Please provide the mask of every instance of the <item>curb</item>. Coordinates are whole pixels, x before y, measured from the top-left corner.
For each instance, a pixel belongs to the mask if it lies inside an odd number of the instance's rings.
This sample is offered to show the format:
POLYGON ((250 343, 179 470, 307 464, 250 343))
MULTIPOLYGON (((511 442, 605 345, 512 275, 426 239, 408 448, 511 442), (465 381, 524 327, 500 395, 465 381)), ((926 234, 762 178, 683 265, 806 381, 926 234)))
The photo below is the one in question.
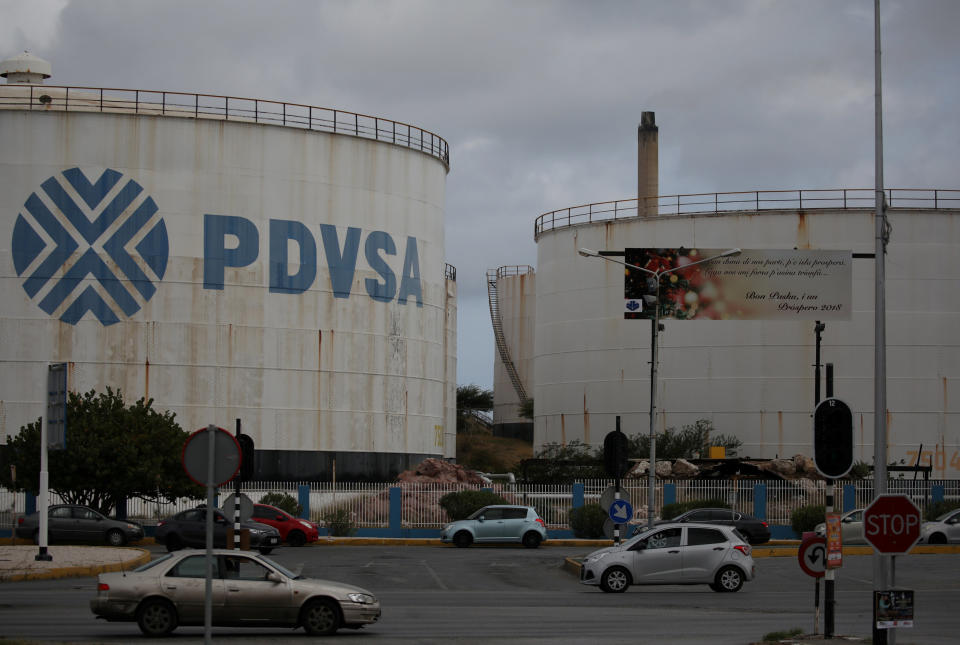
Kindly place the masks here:
POLYGON ((149 551, 137 548, 129 549, 138 553, 128 560, 103 564, 53 568, 44 570, 19 573, 6 573, 0 569, 0 582, 12 582, 80 577, 92 577, 102 573, 130 570, 145 564, 151 560, 151 555, 149 551))

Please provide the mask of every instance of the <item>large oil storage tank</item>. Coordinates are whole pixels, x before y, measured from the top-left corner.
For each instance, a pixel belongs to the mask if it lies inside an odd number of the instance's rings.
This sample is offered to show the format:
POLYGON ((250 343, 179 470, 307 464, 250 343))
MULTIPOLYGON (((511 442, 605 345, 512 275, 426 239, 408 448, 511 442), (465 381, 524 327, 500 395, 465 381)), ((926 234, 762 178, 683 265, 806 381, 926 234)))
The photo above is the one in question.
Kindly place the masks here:
MULTIPOLYGON (((850 251, 852 259, 852 312, 847 320, 827 320, 822 335, 821 364, 834 364, 834 396, 847 402, 854 415, 854 459, 872 463, 874 448, 874 190, 801 190, 659 197, 643 167, 649 156, 640 128, 640 197, 571 207, 544 214, 536 222, 537 254, 535 295, 525 305, 535 307, 533 374, 526 386, 535 399, 534 448, 577 440, 599 446, 620 414, 627 435, 649 431, 651 332, 649 320, 624 320, 624 266, 577 254, 581 248, 618 253, 631 248, 742 249, 850 251)), ((960 478, 960 270, 960 190, 886 190, 891 231, 886 258, 886 329, 888 456, 893 463, 933 465, 932 477, 960 478)), ((767 458, 812 455, 816 350, 814 320, 665 320, 660 334, 655 425, 657 433, 707 418, 716 432, 741 438, 740 457, 767 458)), ((518 303, 500 303, 501 307, 518 309, 518 303)), ((495 399, 513 396, 496 391, 495 399)))
POLYGON ((212 423, 233 430, 237 419, 256 444, 256 476, 261 479, 386 478, 427 458, 455 456, 456 273, 444 260, 444 199, 449 160, 447 142, 427 130, 386 119, 306 105, 195 94, 42 85, 50 66, 28 54, 4 62, 0 101, 0 291, 3 315, 0 319, 0 437, 8 437, 42 414, 46 366, 65 361, 72 391, 120 389, 128 401, 152 397, 155 408, 174 411, 182 428, 190 431, 212 423))

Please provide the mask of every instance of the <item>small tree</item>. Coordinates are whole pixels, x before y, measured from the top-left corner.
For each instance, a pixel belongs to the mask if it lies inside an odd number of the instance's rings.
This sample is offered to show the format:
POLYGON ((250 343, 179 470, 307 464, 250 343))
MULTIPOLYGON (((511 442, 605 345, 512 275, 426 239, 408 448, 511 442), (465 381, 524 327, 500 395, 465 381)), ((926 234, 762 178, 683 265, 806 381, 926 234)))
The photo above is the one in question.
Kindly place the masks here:
MULTIPOLYGON (((684 425, 679 432, 673 427, 667 429, 656 438, 656 459, 671 460, 685 458, 692 458, 697 454, 706 454, 710 446, 723 446, 728 456, 735 457, 743 441, 733 436, 714 433, 712 422, 707 419, 701 419, 690 425, 684 425)), ((640 433, 629 438, 630 456, 634 458, 648 458, 650 451, 650 435, 640 433)))
POLYGON ((588 539, 596 539, 604 537, 604 525, 608 515, 606 511, 598 504, 587 504, 582 507, 571 509, 568 515, 568 524, 577 538, 588 539))
POLYGON ((272 506, 279 508, 298 518, 302 511, 302 507, 294 497, 286 493, 280 492, 269 492, 260 499, 259 503, 272 506))
POLYGON ((791 525, 793 530, 796 534, 801 535, 805 532, 813 531, 817 524, 825 522, 825 505, 806 505, 793 511, 791 515, 791 525))
MULTIPOLYGON (((108 515, 121 500, 135 497, 150 501, 173 501, 182 497, 198 499, 204 497, 204 489, 190 481, 183 469, 181 459, 183 447, 189 435, 179 427, 172 412, 160 412, 152 408, 152 400, 141 399, 127 407, 119 390, 115 391, 108 387, 106 392, 98 395, 92 390, 82 395, 70 391, 67 403, 68 431, 66 449, 48 451, 49 488, 69 503, 86 505, 108 515)), ((18 435, 9 439, 6 452, 8 463, 16 466, 17 478, 15 483, 10 480, 9 467, 0 468, 0 484, 11 489, 38 493, 40 464, 40 420, 21 428, 18 435)))
POLYGON ((446 511, 448 518, 452 521, 464 519, 476 511, 488 505, 504 504, 508 503, 504 498, 490 491, 480 490, 463 490, 449 493, 440 498, 439 505, 446 511))

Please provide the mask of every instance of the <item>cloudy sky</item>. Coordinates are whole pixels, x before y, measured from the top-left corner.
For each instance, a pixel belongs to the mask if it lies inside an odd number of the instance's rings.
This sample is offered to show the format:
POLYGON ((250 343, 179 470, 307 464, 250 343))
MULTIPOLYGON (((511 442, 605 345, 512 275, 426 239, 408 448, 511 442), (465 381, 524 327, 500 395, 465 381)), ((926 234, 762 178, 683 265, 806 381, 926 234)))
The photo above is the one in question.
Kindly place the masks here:
MULTIPOLYGON (((219 0, 0 0, 0 58, 27 50, 53 63, 53 84, 183 91, 289 101, 370 114, 417 125, 445 137, 452 149, 447 188, 447 261, 457 267, 459 295, 459 382, 492 387, 494 347, 486 298, 485 271, 503 265, 537 265, 532 223, 542 212, 582 204, 636 196, 636 130, 642 111, 655 111, 660 133, 660 194, 786 189, 874 187, 874 0, 471 0, 219 0)), ((885 185, 900 188, 960 188, 960 3, 956 0, 882 0, 885 185)))

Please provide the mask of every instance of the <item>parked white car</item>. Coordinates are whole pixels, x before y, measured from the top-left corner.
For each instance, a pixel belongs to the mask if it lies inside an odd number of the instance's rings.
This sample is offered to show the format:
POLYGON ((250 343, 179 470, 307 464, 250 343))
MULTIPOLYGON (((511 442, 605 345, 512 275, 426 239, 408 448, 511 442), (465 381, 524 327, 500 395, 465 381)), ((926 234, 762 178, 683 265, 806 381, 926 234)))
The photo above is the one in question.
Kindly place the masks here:
POLYGON ((641 532, 619 545, 605 548, 590 553, 582 562, 580 582, 587 585, 599 585, 604 592, 624 593, 630 585, 674 585, 707 584, 716 592, 735 592, 755 577, 755 564, 751 554, 752 547, 741 533, 731 526, 694 523, 662 524, 641 532))
MULTIPOLYGON (((863 534, 863 515, 864 509, 855 509, 844 514, 841 518, 841 522, 842 544, 867 544, 863 534)), ((821 523, 816 526, 814 530, 817 536, 825 537, 826 533, 825 528, 825 523, 821 523)))
POLYGON ((921 532, 920 543, 929 544, 937 544, 960 543, 960 509, 955 509, 942 515, 933 521, 924 522, 921 526, 921 532))

